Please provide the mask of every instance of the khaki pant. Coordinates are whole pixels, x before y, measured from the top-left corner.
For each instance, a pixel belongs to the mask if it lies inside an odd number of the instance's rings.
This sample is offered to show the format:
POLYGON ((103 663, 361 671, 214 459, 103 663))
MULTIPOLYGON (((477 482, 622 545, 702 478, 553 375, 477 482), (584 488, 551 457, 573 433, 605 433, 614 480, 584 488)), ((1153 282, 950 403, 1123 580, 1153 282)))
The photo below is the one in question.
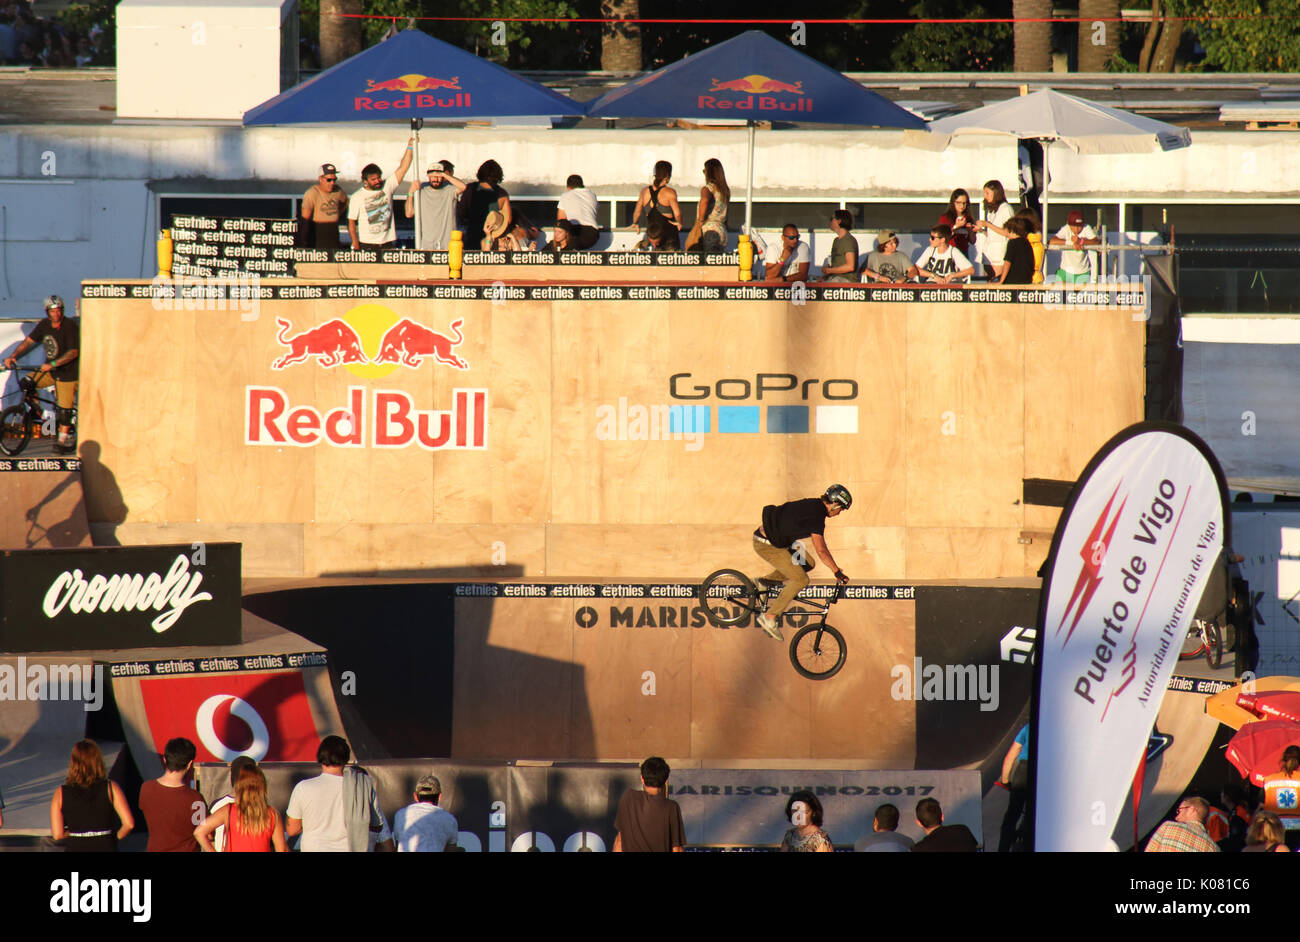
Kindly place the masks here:
POLYGON ((781 549, 755 537, 753 544, 754 551, 765 561, 774 566, 774 571, 763 577, 773 581, 784 581, 783 589, 766 613, 775 621, 791 603, 799 592, 809 584, 810 580, 808 575, 800 564, 794 560, 791 549, 781 549))
POLYGON ((38 371, 30 375, 35 377, 37 388, 45 388, 55 384, 56 390, 56 399, 59 407, 65 409, 71 409, 75 406, 76 394, 78 386, 78 381, 70 381, 56 380, 50 372, 42 372, 38 371))

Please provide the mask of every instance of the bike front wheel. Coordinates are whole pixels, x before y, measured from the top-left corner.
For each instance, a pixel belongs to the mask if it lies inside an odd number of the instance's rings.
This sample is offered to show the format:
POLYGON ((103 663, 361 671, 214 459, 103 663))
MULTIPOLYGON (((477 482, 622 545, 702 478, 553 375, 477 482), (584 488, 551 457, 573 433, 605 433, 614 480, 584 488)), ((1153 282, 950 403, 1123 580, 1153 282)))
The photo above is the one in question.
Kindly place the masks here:
POLYGON ((1198 620, 1194 620, 1184 640, 1182 648, 1179 654, 1179 660, 1192 660, 1200 657, 1206 653, 1205 636, 1201 628, 1202 622, 1198 620))
POLYGON ((760 611, 758 603, 758 590, 752 581, 743 572, 724 568, 709 575, 699 587, 699 600, 710 621, 719 626, 731 626, 760 611))
POLYGON ((828 679, 840 671, 846 661, 847 646, 843 635, 831 625, 818 623, 806 626, 797 631, 790 642, 790 658, 795 670, 803 677, 815 680, 828 679))
POLYGON ((9 456, 16 456, 24 450, 32 436, 32 422, 30 414, 25 405, 15 405, 4 410, 0 415, 0 451, 9 456))

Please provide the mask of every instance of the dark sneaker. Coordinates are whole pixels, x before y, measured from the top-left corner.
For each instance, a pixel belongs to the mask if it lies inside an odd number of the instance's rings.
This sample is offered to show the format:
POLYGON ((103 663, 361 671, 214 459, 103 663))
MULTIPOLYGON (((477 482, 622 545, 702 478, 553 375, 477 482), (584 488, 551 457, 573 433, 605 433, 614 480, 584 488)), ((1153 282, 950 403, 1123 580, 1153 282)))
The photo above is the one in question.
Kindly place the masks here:
POLYGON ((767 634, 775 640, 784 642, 783 635, 776 621, 765 614, 762 614, 756 617, 756 624, 767 634))
POLYGON ((60 455, 70 455, 76 453, 76 444, 63 444, 55 442, 53 446, 53 453, 60 455))

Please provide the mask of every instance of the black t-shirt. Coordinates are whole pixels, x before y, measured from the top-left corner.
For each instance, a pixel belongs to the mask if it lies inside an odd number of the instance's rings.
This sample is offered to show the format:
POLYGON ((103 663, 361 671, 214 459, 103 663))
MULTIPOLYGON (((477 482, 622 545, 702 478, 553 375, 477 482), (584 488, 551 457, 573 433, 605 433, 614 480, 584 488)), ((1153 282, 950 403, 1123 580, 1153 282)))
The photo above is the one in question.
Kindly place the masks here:
POLYGON ((941 826, 916 843, 912 850, 914 852, 976 852, 979 846, 973 835, 964 824, 941 826))
POLYGON ((763 529, 772 545, 779 548, 788 548, 794 541, 806 538, 813 534, 824 534, 825 521, 829 515, 825 503, 819 498, 808 498, 788 502, 779 506, 767 505, 763 511, 763 529))
POLYGON ((495 185, 486 188, 476 183, 470 189, 469 207, 465 223, 464 244, 467 251, 479 251, 481 242, 484 237, 484 225, 487 215, 498 208, 499 199, 507 192, 495 185))
POLYGON ((622 794, 615 822, 615 828, 622 836, 622 851, 627 852, 671 852, 673 847, 685 846, 684 827, 680 808, 676 802, 661 795, 651 795, 641 790, 631 790, 622 794))
POLYGON ((1034 255, 1032 247, 1026 238, 1021 237, 1008 240, 1005 257, 1010 267, 1004 283, 1022 285, 1031 284, 1034 271, 1034 255))
MULTIPOLYGON (((44 346, 46 363, 51 363, 71 350, 79 350, 79 325, 78 320, 64 316, 58 328, 53 327, 48 317, 40 321, 28 336, 28 339, 44 346)), ((55 379, 65 381, 77 381, 79 376, 79 356, 69 363, 52 369, 55 379)))

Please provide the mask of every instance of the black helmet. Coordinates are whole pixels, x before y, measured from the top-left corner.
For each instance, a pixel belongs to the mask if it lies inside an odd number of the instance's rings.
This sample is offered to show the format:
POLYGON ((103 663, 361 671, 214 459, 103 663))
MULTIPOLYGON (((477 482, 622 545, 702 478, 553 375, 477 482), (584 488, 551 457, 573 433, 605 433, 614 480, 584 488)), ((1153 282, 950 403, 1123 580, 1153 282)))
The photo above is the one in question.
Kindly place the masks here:
POLYGON ((44 302, 44 309, 47 313, 51 308, 57 307, 66 311, 66 307, 62 298, 58 295, 49 295, 44 302))
POLYGON ((850 492, 843 485, 837 484, 832 484, 825 492, 822 496, 822 500, 829 503, 837 504, 846 510, 850 508, 852 503, 852 498, 850 492))

